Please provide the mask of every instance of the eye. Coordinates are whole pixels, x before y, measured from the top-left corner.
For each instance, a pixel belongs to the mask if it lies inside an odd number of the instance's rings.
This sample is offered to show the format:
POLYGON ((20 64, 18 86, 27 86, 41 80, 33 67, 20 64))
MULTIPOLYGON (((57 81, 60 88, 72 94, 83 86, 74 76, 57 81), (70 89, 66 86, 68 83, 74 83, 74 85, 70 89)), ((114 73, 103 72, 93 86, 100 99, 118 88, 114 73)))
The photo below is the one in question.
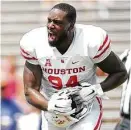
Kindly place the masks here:
POLYGON ((52 20, 48 18, 48 23, 52 22, 52 20))
POLYGON ((57 20, 53 20, 49 18, 48 19, 48 23, 54 22, 53 23, 53 24, 60 25, 64 24, 63 23, 63 21, 57 20))
POLYGON ((63 24, 63 22, 59 20, 53 20, 54 24, 61 25, 63 24))

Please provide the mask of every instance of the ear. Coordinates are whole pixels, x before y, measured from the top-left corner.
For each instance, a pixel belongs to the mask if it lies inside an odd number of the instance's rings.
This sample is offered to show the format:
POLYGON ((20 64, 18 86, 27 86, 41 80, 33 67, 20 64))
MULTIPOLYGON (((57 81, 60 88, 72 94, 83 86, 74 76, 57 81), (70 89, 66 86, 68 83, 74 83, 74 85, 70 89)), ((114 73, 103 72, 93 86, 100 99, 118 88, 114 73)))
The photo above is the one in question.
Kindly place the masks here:
POLYGON ((68 30, 68 31, 72 31, 74 28, 74 23, 70 23, 68 30))

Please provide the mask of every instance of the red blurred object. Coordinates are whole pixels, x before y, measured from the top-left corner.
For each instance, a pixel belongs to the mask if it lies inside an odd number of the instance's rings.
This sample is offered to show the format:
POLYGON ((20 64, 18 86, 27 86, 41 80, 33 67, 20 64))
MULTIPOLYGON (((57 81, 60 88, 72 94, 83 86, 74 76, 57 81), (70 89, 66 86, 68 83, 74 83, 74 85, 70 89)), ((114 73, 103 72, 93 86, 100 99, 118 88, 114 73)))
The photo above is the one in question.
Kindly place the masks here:
POLYGON ((18 85, 21 85, 20 82, 21 79, 17 79, 19 78, 17 74, 16 73, 16 68, 17 70, 16 63, 16 57, 14 56, 9 56, 5 57, 3 60, 2 58, 1 67, 1 72, 2 70, 1 77, 1 86, 4 86, 5 87, 3 93, 4 93, 4 97, 9 99, 15 97, 16 97, 17 93, 17 90, 21 87, 18 85))

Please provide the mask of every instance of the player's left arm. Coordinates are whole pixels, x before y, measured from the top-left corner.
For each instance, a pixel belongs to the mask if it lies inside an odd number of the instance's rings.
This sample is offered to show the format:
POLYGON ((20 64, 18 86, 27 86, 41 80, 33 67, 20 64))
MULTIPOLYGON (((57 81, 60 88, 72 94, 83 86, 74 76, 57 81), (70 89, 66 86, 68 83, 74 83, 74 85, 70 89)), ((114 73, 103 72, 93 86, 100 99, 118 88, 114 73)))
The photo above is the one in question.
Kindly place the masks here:
POLYGON ((95 64, 102 70, 107 73, 108 73, 108 77, 102 82, 100 83, 103 90, 105 92, 115 88, 123 83, 127 78, 127 73, 126 69, 124 65, 117 55, 112 51, 111 51, 109 55, 102 61, 98 63, 95 64))
POLYGON ((101 83, 91 84, 86 83, 81 83, 81 86, 83 86, 79 94, 84 101, 87 102, 91 99, 96 96, 96 95, 100 97, 107 98, 104 93, 105 92, 113 89, 122 84, 127 78, 127 73, 126 69, 124 65, 117 55, 112 51, 111 46, 111 41, 106 32, 106 31, 98 27, 92 27, 92 32, 90 37, 90 41, 87 45, 87 51, 90 58, 94 64, 94 65, 99 67, 100 69, 106 73, 108 73, 108 77, 103 81, 101 83))
POLYGON ((90 57, 95 65, 97 65, 100 69, 106 73, 108 73, 108 77, 102 82, 100 84, 104 92, 108 91, 115 88, 123 83, 127 78, 127 73, 126 69, 124 65, 118 56, 112 51, 111 42, 110 38, 106 31, 101 28, 97 27, 95 29, 94 27, 94 32, 95 32, 91 38, 91 43, 93 44, 89 44, 88 48, 90 57), (94 35, 95 38, 93 38, 94 35))

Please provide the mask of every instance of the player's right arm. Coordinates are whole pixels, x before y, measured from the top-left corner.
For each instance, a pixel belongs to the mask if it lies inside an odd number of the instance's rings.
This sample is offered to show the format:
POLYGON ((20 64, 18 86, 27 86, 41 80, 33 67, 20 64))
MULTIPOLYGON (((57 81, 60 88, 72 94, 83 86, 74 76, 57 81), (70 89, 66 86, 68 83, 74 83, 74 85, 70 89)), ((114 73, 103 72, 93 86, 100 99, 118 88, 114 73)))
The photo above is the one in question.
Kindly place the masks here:
POLYGON ((39 93, 41 83, 42 75, 42 71, 37 59, 36 52, 35 54, 35 49, 36 43, 35 43, 33 38, 35 37, 33 32, 30 33, 30 32, 24 35, 20 41, 20 50, 21 54, 26 61, 24 67, 23 77, 24 87, 25 96, 28 102, 29 103, 39 109, 43 110, 47 110, 48 102, 40 92, 39 93))
POLYGON ((32 64, 27 61, 25 63, 23 76, 24 82, 24 90, 26 99, 28 102, 29 103, 39 109, 43 110, 47 110, 48 102, 40 92, 39 93, 41 83, 42 75, 42 71, 40 66, 38 65, 34 65, 32 64))

